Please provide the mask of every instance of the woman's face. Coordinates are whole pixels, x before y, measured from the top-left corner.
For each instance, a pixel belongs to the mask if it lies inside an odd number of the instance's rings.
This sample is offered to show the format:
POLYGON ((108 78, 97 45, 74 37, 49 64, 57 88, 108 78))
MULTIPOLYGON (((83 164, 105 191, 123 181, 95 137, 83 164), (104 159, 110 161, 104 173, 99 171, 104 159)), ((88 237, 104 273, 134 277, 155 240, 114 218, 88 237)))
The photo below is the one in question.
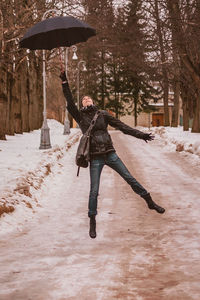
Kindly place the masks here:
POLYGON ((82 100, 82 104, 84 108, 85 107, 88 106, 93 105, 93 100, 88 96, 84 96, 82 100))

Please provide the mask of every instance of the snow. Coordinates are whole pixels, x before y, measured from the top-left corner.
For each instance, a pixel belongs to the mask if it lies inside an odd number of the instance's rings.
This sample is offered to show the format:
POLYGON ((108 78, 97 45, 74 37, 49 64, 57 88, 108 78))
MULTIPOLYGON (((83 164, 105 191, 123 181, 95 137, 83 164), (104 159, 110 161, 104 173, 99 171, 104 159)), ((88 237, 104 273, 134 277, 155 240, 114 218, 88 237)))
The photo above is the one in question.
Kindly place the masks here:
MULTIPOLYGON (((143 202, 112 169, 106 167, 102 172, 97 221, 97 236, 95 240, 89 238, 88 227, 87 206, 89 187, 89 169, 81 169, 79 178, 75 177, 77 169, 74 160, 80 133, 79 129, 72 129, 70 136, 63 136, 63 125, 53 120, 49 120, 52 149, 39 150, 40 130, 8 138, 8 142, 0 141, 0 160, 2 172, 6 177, 1 185, 1 196, 0 201, 13 206, 16 210, 11 214, 3 214, 0 219, 1 255, 1 278, 0 299, 47 299, 51 300, 72 299, 155 299, 159 298, 174 299, 180 295, 180 299, 199 299, 199 279, 197 275, 199 268, 199 244, 196 238, 199 234, 199 175, 199 167, 188 169, 188 158, 192 162, 200 161, 198 154, 185 151, 176 151, 176 147, 180 142, 184 145, 191 144, 190 148, 198 146, 198 141, 200 134, 184 133, 181 128, 151 128, 150 130, 156 137, 155 141, 147 144, 143 141, 113 130, 111 134, 118 153, 136 177, 152 194, 156 202, 166 208, 166 214, 161 215, 149 210, 143 202), (183 153, 189 156, 183 158, 183 153)), ((148 132, 149 128, 137 128, 148 132)))
POLYGON ((154 136, 155 134, 155 138, 160 140, 160 141, 170 153, 175 151, 180 152, 181 155, 186 156, 187 156, 191 163, 191 165, 198 164, 200 164, 200 133, 193 133, 192 134, 191 129, 188 131, 183 131, 183 128, 184 127, 180 126, 176 128, 172 127, 152 127, 149 129, 140 127, 139 129, 142 131, 151 132, 154 136))
MULTIPOLYGON (((70 149, 73 144, 77 144, 81 133, 79 129, 71 129, 70 136, 63 135, 63 125, 55 120, 48 120, 48 124, 50 128, 50 135, 52 148, 47 150, 39 150, 40 138, 40 130, 36 130, 30 133, 24 133, 23 135, 7 136, 7 141, 0 141, 0 163, 1 169, 0 192, 0 217, 1 233, 5 233, 12 229, 15 224, 20 231, 20 225, 34 217, 34 214, 42 205, 41 189, 45 186, 47 190, 52 188, 52 178, 54 178, 60 173, 62 166, 61 159, 67 156, 71 155, 72 161, 70 165, 68 177, 66 179, 69 185, 71 172, 77 172, 74 160, 76 148, 72 150, 70 149), (51 180, 46 179, 51 175, 51 180), (2 212, 9 212, 7 214, 2 212)), ((160 143, 170 152, 178 151, 182 155, 186 156, 192 165, 200 164, 200 133, 184 132, 182 127, 175 128, 165 127, 152 127, 151 129, 139 127, 139 129, 145 132, 152 132, 160 143)))
MULTIPOLYGON (((10 211, 17 210, 17 214, 6 215, 6 222, 8 223, 12 221, 16 218, 16 222, 20 215, 21 221, 26 214, 28 210, 32 209, 32 212, 42 204, 37 201, 37 192, 43 185, 46 177, 53 172, 57 172, 61 168, 59 161, 68 151, 71 146, 79 140, 80 133, 80 129, 71 129, 71 133, 68 135, 63 135, 63 125, 55 120, 48 120, 48 125, 50 129, 50 136, 52 148, 45 150, 39 150, 40 142, 40 134, 41 130, 35 130, 31 133, 17 134, 14 136, 6 136, 7 140, 5 141, 0 141, 0 164, 1 168, 0 191, 0 214, 6 210, 10 211)), ((0 218, 5 220, 5 214, 0 218)))

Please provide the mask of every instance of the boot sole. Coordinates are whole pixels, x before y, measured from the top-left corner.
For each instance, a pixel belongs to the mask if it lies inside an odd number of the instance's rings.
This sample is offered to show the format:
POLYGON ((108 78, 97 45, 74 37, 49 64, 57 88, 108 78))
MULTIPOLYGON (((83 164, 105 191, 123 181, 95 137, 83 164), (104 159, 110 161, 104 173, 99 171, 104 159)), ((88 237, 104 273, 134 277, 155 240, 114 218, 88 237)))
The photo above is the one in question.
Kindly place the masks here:
POLYGON ((92 234, 93 233, 89 233, 89 235, 92 239, 96 238, 96 233, 92 234))
POLYGON ((165 213, 165 208, 163 211, 159 211, 154 208, 151 208, 149 207, 150 210, 154 210, 158 213, 161 214, 165 213))

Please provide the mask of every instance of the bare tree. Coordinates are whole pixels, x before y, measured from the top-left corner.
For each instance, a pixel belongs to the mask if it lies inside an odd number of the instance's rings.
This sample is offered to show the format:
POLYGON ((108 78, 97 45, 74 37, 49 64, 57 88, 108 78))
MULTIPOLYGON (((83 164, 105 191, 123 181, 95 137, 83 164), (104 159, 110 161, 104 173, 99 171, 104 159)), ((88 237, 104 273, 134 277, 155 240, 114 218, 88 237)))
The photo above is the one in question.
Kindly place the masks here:
MULTIPOLYGON (((167 2, 171 24, 173 31, 174 35, 174 39, 176 46, 180 59, 188 73, 194 81, 196 88, 195 100, 193 113, 194 113, 192 132, 200 132, 200 96, 199 98, 200 90, 200 83, 199 62, 199 58, 200 54, 198 44, 197 46, 199 35, 200 37, 199 22, 200 10, 199 1, 186 1, 181 8, 178 0, 167 0, 167 2), (195 31, 194 29, 190 26, 195 26, 195 31)), ((185 97, 183 101, 186 101, 185 97)))

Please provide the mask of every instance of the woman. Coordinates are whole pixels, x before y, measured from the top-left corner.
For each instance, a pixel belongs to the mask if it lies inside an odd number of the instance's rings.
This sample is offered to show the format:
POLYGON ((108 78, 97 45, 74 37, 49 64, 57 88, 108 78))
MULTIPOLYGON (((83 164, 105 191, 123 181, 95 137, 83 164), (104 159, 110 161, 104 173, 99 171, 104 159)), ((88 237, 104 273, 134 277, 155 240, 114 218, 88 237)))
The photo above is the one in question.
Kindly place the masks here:
MULTIPOLYGON (((150 134, 139 131, 128 126, 119 120, 110 115, 107 111, 101 111, 93 128, 91 133, 90 156, 91 157, 90 164, 90 189, 88 211, 88 215, 90 219, 90 227, 89 234, 91 238, 96 238, 96 220, 95 218, 97 214, 97 199, 98 195, 101 171, 102 171, 104 165, 107 165, 116 171, 130 185, 134 192, 143 198, 146 202, 149 208, 155 210, 159 213, 164 213, 165 209, 157 205, 152 199, 149 193, 145 190, 143 186, 139 184, 135 178, 131 175, 126 167, 116 153, 110 136, 107 130, 107 126, 110 125, 126 134, 128 134, 137 138, 142 139, 146 142, 154 139, 154 137, 150 134)), ((80 128, 84 134, 98 109, 94 104, 92 99, 88 96, 83 97, 82 102, 82 107, 79 111, 74 103, 65 72, 61 72, 60 77, 62 81, 63 92, 67 102, 67 108, 69 112, 79 125, 80 128)))

